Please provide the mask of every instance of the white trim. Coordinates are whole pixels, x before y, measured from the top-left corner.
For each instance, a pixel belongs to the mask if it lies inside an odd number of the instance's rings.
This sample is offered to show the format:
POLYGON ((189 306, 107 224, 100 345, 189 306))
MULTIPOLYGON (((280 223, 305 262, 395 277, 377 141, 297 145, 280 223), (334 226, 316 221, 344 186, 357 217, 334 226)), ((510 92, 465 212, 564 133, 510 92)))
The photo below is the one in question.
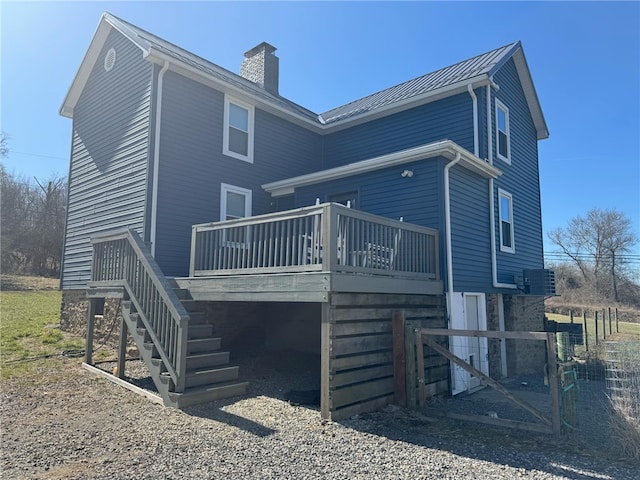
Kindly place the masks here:
POLYGON ((223 221, 227 220, 227 193, 230 192, 239 194, 245 196, 245 217, 249 217, 252 213, 252 190, 224 183, 221 183, 220 196, 220 221, 223 221))
MULTIPOLYGON (((282 107, 265 96, 252 92, 248 80, 246 86, 236 86, 217 77, 219 73, 228 74, 224 69, 210 62, 202 67, 211 69, 213 73, 208 73, 191 65, 185 61, 160 51, 113 16, 106 13, 102 16, 90 45, 60 109, 60 114, 72 119, 74 108, 81 94, 111 28, 118 30, 143 52, 143 57, 149 61, 161 65, 167 60, 187 76, 200 82, 215 86, 221 91, 249 99, 256 105, 292 122, 320 133, 329 133, 347 128, 378 118, 457 94, 465 90, 469 84, 479 87, 493 81, 485 74, 459 82, 395 103, 352 117, 326 125, 324 120, 319 114, 315 121, 309 118, 282 107)), ((539 140, 549 136, 547 127, 522 48, 519 45, 515 52, 509 54, 514 60, 527 103, 535 124, 539 140)), ((237 75, 232 81, 246 82, 237 75)))
POLYGON ((223 148, 223 154, 246 162, 253 163, 254 137, 254 107, 251 105, 236 99, 236 98, 225 95, 224 102, 224 113, 223 148), (230 126, 229 122, 230 114, 230 104, 232 104, 246 110, 248 118, 247 143, 247 155, 240 154, 229 149, 229 130, 230 126))
POLYGON ((487 74, 483 74, 468 80, 462 81, 433 90, 420 95, 386 105, 366 112, 324 125, 326 120, 319 116, 324 126, 325 133, 331 133, 355 126, 405 110, 429 103, 467 91, 468 86, 476 87, 480 87, 491 83, 487 74))
POLYGON ((486 85, 486 112, 487 120, 486 118, 487 128, 487 138, 488 142, 487 149, 487 155, 489 164, 493 166, 493 148, 491 118, 491 85, 486 85))
POLYGON ((471 84, 468 84, 468 91, 472 99, 473 119, 474 143, 474 155, 479 158, 479 146, 478 123, 478 106, 477 97, 475 93, 471 84))
POLYGON ((155 123, 154 146, 154 154, 152 196, 151 205, 151 222, 150 231, 151 253, 155 259, 157 227, 157 208, 158 198, 159 178, 160 140, 161 127, 162 105, 163 83, 164 75, 169 68, 169 62, 166 62, 158 74, 157 86, 155 123))
POLYGON ((515 253, 514 217, 513 212, 513 197, 510 193, 498 188, 498 203, 499 223, 500 245, 500 249, 502 252, 515 253), (511 246, 506 246, 503 242, 502 220, 503 216, 502 205, 501 199, 503 198, 507 199, 509 203, 509 212, 508 212, 510 228, 510 240, 511 246))
POLYGON ((441 156, 453 161, 459 154, 460 158, 460 165, 486 178, 497 178, 502 172, 450 140, 444 140, 380 156, 338 167, 300 176, 269 183, 261 187, 275 197, 292 194, 296 188, 333 180, 416 161, 441 156))
POLYGON ((450 189, 449 170, 460 161, 461 157, 458 153, 455 159, 444 167, 444 182, 445 231, 446 255, 447 281, 447 289, 450 294, 453 294, 453 272, 451 224, 450 205, 450 189))
POLYGON ((495 103, 495 127, 496 149, 496 154, 498 158, 511 165, 510 131, 510 126, 509 109, 501 102, 496 98, 495 103), (498 113, 501 109, 505 114, 505 120, 506 132, 504 132, 506 136, 506 140, 507 154, 505 158, 500 152, 500 140, 499 135, 500 131, 498 125, 498 113))

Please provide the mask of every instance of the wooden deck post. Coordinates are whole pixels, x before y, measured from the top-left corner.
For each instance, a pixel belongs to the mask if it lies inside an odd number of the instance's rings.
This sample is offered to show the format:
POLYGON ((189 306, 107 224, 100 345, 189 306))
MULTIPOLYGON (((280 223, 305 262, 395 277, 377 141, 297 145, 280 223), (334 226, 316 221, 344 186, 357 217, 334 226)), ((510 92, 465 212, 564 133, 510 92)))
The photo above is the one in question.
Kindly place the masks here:
POLYGON ((414 329, 415 344, 416 352, 417 381, 418 383, 418 405, 422 408, 425 404, 426 399, 425 376, 424 357, 423 338, 419 329, 414 329))
POLYGON ((416 409, 417 404, 417 388, 416 390, 417 381, 416 348, 414 328, 415 322, 405 322, 405 329, 404 333, 405 351, 406 379, 406 399, 407 407, 416 409))
POLYGON ((559 386, 558 371, 556 347, 556 336, 552 331, 547 334, 547 361, 548 369, 551 404, 551 412, 552 428, 554 433, 560 433, 561 429, 560 403, 559 392, 559 386))
POLYGON ((95 320, 95 316, 97 308, 97 300, 93 298, 89 298, 89 302, 87 312, 87 332, 86 336, 85 359, 86 364, 92 365, 93 342, 94 334, 95 320))
POLYGON ((332 307, 329 301, 321 303, 321 377, 320 381, 321 385, 320 398, 321 418, 326 419, 331 419, 331 413, 330 383, 331 353, 331 335, 332 307))
POLYGON ((125 375, 126 345, 127 347, 127 326, 124 320, 124 317, 121 316, 120 321, 120 330, 118 350, 117 359, 117 367, 116 376, 121 379, 123 379, 125 375))
POLYGON ((405 328, 405 315, 404 311, 394 311, 392 315, 393 356, 394 382, 394 404, 401 406, 406 406, 406 373, 405 342, 404 336, 405 328))

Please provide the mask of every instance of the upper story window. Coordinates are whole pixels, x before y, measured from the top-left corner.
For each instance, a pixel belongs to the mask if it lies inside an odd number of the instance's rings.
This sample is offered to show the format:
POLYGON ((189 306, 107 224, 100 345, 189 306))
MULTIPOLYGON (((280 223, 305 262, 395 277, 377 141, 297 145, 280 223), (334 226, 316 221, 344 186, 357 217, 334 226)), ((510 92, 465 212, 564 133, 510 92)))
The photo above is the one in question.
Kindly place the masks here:
POLYGON ((509 113, 508 108, 501 103, 500 101, 496 100, 496 143, 497 157, 508 163, 511 163, 510 152, 510 136, 509 113))
POLYGON ((253 138, 254 110, 252 106, 243 103, 229 97, 225 96, 224 117, 223 154, 242 160, 253 163, 253 138))
POLYGON ((513 216, 513 204, 512 195, 500 189, 498 190, 499 202, 500 234, 500 250, 506 252, 511 253, 515 253, 514 239, 513 216))

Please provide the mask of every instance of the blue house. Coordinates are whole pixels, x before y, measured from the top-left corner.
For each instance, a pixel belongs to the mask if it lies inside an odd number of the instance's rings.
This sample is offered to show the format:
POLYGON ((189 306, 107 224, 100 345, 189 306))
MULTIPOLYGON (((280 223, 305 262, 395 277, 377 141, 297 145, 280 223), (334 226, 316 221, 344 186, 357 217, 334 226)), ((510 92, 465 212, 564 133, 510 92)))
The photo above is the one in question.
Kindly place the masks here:
MULTIPOLYGON (((105 13, 60 110, 73 121, 68 204, 62 278, 63 322, 88 321, 87 365, 91 364, 91 342, 99 299, 121 298, 122 332, 134 338, 166 405, 182 406, 247 391, 238 369, 227 365, 229 354, 220 350, 226 338, 241 341, 246 331, 264 326, 271 345, 316 352, 320 357, 321 410, 324 417, 341 418, 393 402, 392 312, 400 310, 411 325, 482 330, 543 330, 543 296, 553 293, 552 272, 544 271, 537 142, 549 135, 520 42, 512 43, 319 114, 285 99, 278 92, 279 61, 274 47, 264 42, 245 53, 239 76, 109 14, 105 13)), ((495 379, 537 368, 545 352, 484 340, 452 342, 451 351, 495 379)), ((429 394, 466 392, 480 386, 476 378, 436 357, 427 362, 423 376, 429 394)))

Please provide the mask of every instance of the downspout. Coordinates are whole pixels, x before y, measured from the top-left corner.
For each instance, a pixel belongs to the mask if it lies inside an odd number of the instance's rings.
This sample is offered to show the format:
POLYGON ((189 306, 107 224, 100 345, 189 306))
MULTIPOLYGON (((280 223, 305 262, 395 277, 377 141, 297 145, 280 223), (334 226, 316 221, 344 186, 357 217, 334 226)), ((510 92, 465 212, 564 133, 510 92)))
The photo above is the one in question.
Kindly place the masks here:
POLYGON ((155 257, 157 218, 157 205, 159 165, 160 149, 161 116, 162 112, 162 103, 163 81, 164 75, 169 67, 169 62, 165 59, 163 67, 160 71, 158 77, 156 101, 155 131, 154 140, 154 155, 153 178, 152 197, 151 220, 151 230, 150 234, 151 250, 152 256, 155 257))
POLYGON ((478 110, 477 97, 472 87, 472 84, 469 84, 467 87, 469 93, 472 99, 473 109, 473 119, 474 141, 474 154, 477 158, 479 155, 479 151, 478 118, 478 110))
POLYGON ((460 161, 461 158, 460 153, 456 153, 455 159, 444 167, 444 186, 445 208, 445 231, 446 257, 447 279, 447 298, 448 304, 449 322, 451 321, 453 308, 453 281, 452 258, 451 221, 450 206, 450 187, 449 170, 460 161))
MULTIPOLYGON (((495 222, 495 210, 494 187, 494 178, 489 178, 489 190, 490 226, 491 255, 492 275, 492 283, 494 288, 503 288, 516 289, 517 285, 499 283, 497 279, 497 256, 496 245, 495 222)), ((493 144, 491 114, 491 92, 492 84, 486 85, 487 93, 487 109, 487 117, 488 161, 490 165, 493 165, 493 144)))

